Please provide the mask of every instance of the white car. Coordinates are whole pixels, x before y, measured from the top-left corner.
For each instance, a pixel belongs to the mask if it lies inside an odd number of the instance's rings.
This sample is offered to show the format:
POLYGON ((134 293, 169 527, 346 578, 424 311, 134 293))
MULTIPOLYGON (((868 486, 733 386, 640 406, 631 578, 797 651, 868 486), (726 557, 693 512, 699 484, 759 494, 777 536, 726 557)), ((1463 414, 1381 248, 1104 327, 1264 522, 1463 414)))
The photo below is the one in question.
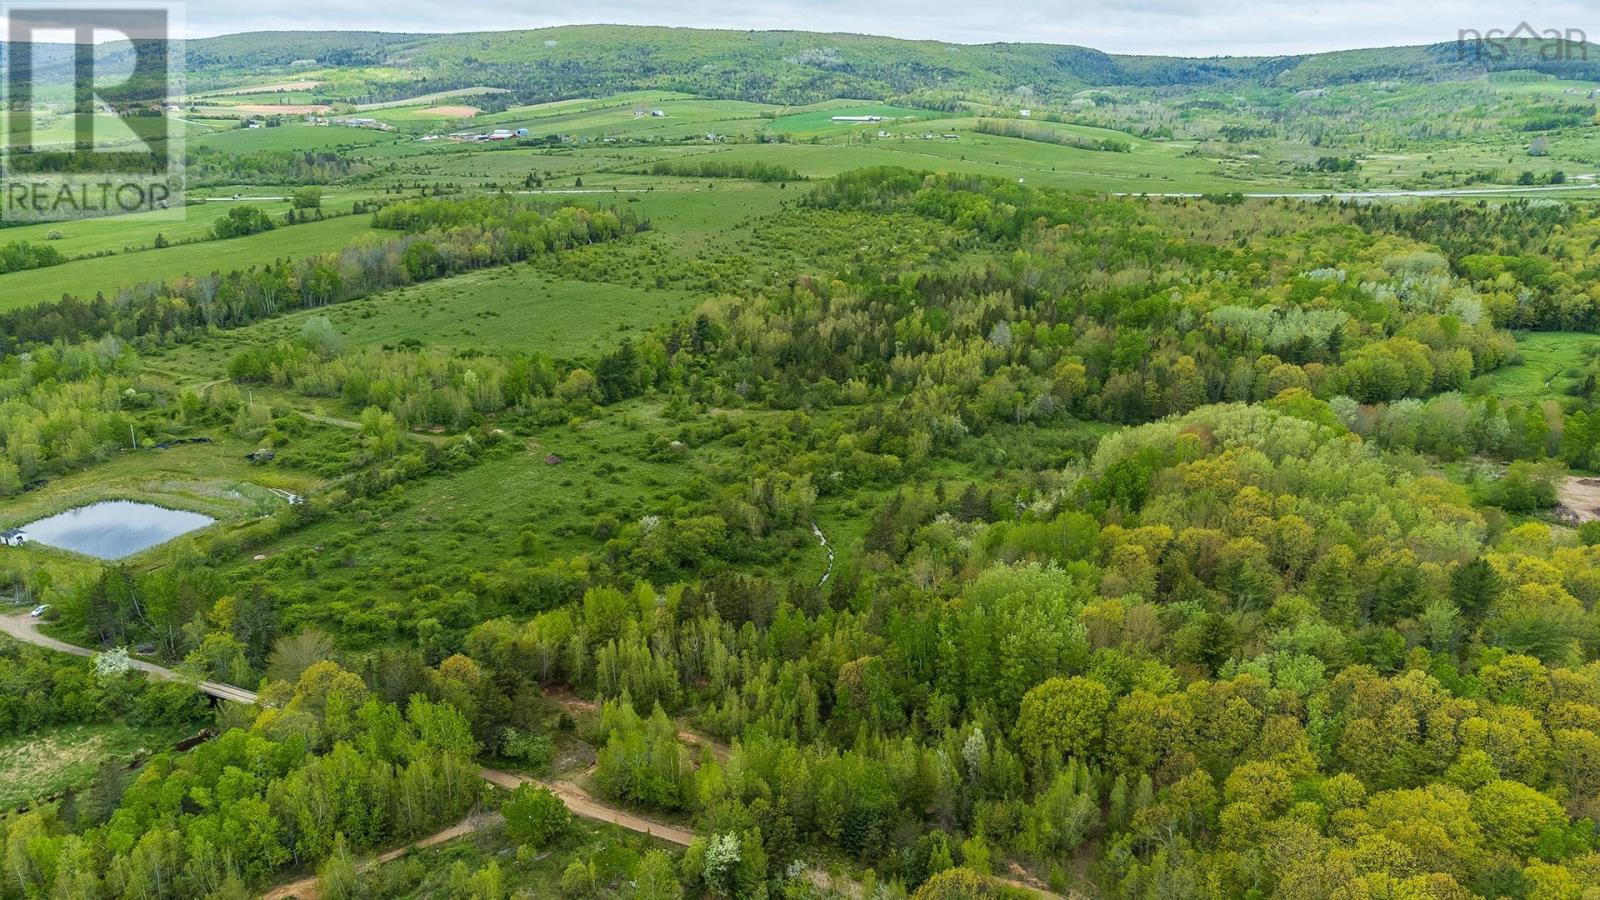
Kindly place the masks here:
POLYGON ((40 604, 33 608, 30 615, 36 618, 41 617, 51 608, 49 604, 40 604))

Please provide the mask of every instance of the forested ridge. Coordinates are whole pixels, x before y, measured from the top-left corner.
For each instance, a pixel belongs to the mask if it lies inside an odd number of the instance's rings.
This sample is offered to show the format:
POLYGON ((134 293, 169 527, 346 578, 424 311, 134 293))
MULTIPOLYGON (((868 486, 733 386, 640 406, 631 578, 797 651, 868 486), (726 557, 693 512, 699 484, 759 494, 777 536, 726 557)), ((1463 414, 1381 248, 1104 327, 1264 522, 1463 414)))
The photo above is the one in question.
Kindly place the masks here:
POLYGON ((186 49, 191 70, 213 77, 220 72, 270 69, 306 59, 337 67, 393 65, 414 78, 375 85, 360 100, 391 100, 435 90, 494 84, 533 98, 593 96, 650 88, 782 103, 804 103, 839 97, 886 97, 918 94, 978 98, 1030 85, 1046 97, 1064 97, 1087 87, 1125 86, 1138 88, 1273 86, 1295 90, 1358 82, 1468 80, 1490 71, 1529 69, 1574 79, 1593 78, 1597 62, 1577 46, 1561 56, 1542 52, 1537 40, 1505 40, 1503 50, 1466 56, 1455 43, 1288 56, 1194 58, 1116 55, 1087 47, 1030 43, 959 44, 801 31, 729 31, 605 25, 579 25, 536 30, 433 35, 361 33, 268 33, 235 35, 192 41, 186 49))

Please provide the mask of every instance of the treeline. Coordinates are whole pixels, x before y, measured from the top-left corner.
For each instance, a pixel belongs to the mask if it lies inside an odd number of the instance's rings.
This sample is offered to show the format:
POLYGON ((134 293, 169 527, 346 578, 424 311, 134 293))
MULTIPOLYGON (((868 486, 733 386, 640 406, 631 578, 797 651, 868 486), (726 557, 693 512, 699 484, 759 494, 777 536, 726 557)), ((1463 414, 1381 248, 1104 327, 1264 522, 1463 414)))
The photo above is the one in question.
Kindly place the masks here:
POLYGON ((469 200, 423 200, 394 204, 374 213, 375 226, 410 232, 404 236, 295 260, 283 260, 246 270, 183 276, 166 281, 124 287, 111 299, 99 294, 90 300, 74 296, 0 314, 0 334, 7 349, 35 343, 78 342, 110 334, 129 340, 181 340, 200 329, 236 327, 291 311, 349 301, 403 285, 481 268, 521 261, 534 255, 624 236, 640 227, 630 212, 569 207, 545 210, 504 197, 469 200))
POLYGON ((137 369, 137 358, 116 339, 108 339, 92 345, 40 347, 30 354, 14 354, 0 361, 0 497, 9 496, 48 473, 63 471, 102 459, 115 447, 127 446, 130 426, 138 422, 154 398, 137 390, 133 376, 137 369))
POLYGON ((204 145, 190 147, 185 155, 186 176, 191 184, 201 185, 228 184, 253 184, 268 185, 305 184, 326 185, 361 175, 369 171, 367 166, 331 151, 258 150, 247 153, 235 153, 204 145))
POLYGON ((1448 257, 1453 273, 1473 286, 1487 312, 1500 327, 1542 330, 1600 331, 1600 274, 1585 262, 1600 234, 1600 219, 1574 204, 1520 200, 1502 204, 1449 202, 1404 206, 1385 204, 1366 205, 1354 211, 1355 220, 1363 229, 1400 234, 1438 246, 1448 257))
POLYGON ((981 133, 1047 143, 1093 151, 1126 153, 1132 151, 1131 142, 1124 139, 1106 137, 1096 138, 1067 131, 1010 119, 979 118, 973 129, 981 133))
POLYGON ((1465 389, 1474 378, 1511 360, 1515 345, 1469 288, 1453 276, 1447 260, 1409 242, 1378 239, 1338 220, 1347 215, 1323 206, 1092 200, 969 177, 878 171, 845 174, 814 192, 807 201, 823 208, 915 212, 982 235, 1009 256, 898 277, 890 284, 878 273, 826 283, 804 279, 790 290, 794 297, 751 308, 718 310, 736 356, 779 345, 790 362, 776 379, 816 385, 859 379, 897 391, 937 383, 928 400, 972 429, 987 420, 1046 421, 1064 413, 1116 422, 1140 422, 1219 401, 1268 399, 1286 389, 1302 387, 1325 399, 1344 394, 1366 403, 1465 389), (1319 230, 1321 257, 1315 264, 1279 252, 1313 226, 1319 230), (1253 241, 1235 240, 1252 217, 1261 231, 1253 241))
POLYGON ((402 426, 440 425, 459 431, 485 416, 553 394, 559 386, 555 362, 540 354, 461 357, 435 350, 392 352, 374 348, 327 356, 305 338, 297 341, 256 347, 242 351, 228 363, 228 376, 237 383, 271 383, 289 386, 306 396, 337 398, 358 408, 375 407, 390 413, 402 426))
POLYGON ((58 265, 66 261, 65 257, 51 246, 36 244, 26 241, 13 241, 0 246, 0 274, 58 265))
POLYGON ((703 178, 734 178, 765 182, 780 182, 801 181, 806 179, 792 167, 757 160, 747 161, 735 161, 712 159, 661 160, 653 165, 650 171, 652 175, 703 178))
POLYGON ((16 737, 63 725, 124 720, 140 726, 186 725, 200 720, 206 712, 205 701, 192 685, 171 681, 152 681, 125 665, 104 665, 4 639, 0 639, 0 737, 16 737))

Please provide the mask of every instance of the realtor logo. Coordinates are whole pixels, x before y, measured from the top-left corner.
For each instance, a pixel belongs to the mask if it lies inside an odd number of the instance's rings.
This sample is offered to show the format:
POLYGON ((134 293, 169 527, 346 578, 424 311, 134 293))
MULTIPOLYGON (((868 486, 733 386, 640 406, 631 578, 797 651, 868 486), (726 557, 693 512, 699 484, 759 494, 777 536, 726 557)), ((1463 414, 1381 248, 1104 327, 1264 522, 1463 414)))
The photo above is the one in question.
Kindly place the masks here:
POLYGON ((1541 61, 1568 61, 1588 59, 1588 40, 1585 32, 1578 28, 1537 30, 1526 20, 1509 30, 1494 28, 1483 31, 1467 28, 1458 30, 1457 57, 1459 61, 1492 62, 1506 59, 1517 42, 1528 42, 1541 61))
POLYGON ((134 5, 27 2, 0 2, 0 17, 7 34, 5 71, 0 98, 0 219, 15 222, 55 221, 137 212, 182 211, 183 123, 170 118, 181 81, 181 43, 174 39, 180 8, 159 2, 134 5))

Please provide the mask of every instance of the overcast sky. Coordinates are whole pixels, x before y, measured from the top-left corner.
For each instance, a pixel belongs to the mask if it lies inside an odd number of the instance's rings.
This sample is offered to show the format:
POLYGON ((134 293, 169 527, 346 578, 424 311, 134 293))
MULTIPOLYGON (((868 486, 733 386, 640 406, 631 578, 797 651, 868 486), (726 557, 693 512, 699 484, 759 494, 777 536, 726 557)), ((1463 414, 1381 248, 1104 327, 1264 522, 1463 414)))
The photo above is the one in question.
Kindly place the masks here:
POLYGON ((188 31, 198 36, 264 29, 352 29, 394 31, 479 31, 604 22, 721 28, 843 31, 969 43, 1007 41, 1079 44, 1115 52, 1195 55, 1256 55, 1454 41, 1459 29, 1511 29, 1524 20, 1537 29, 1579 29, 1600 40, 1600 0, 1350 0, 1048 0, 1044 2, 948 0, 599 0, 561 3, 532 3, 509 0, 386 0, 380 4, 364 0, 190 0, 187 6, 188 31))

